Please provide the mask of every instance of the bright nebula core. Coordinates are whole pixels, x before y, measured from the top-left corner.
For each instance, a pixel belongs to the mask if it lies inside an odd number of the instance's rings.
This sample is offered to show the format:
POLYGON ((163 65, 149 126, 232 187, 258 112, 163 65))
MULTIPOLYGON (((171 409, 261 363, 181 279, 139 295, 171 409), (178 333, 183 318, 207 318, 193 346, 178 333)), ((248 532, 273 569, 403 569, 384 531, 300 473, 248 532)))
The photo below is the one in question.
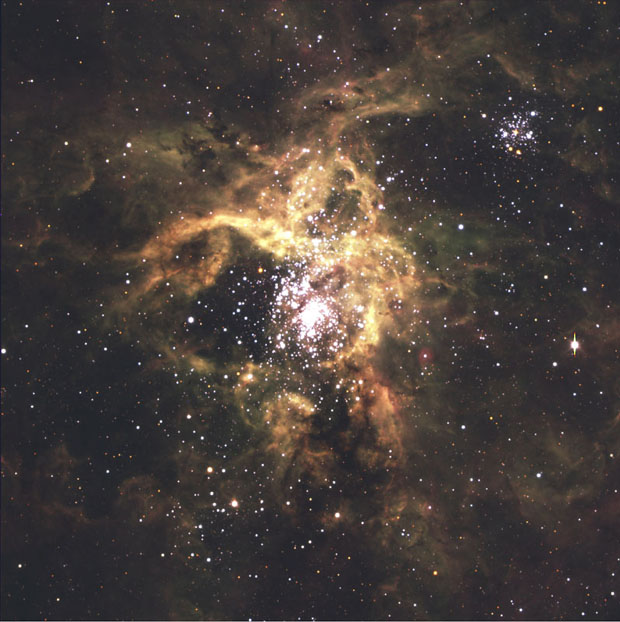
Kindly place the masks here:
POLYGON ((620 564, 620 385, 618 305, 620 298, 618 7, 611 1, 278 1, 30 2, 5 2, 2 9, 2 617, 13 619, 485 619, 617 619, 620 564))

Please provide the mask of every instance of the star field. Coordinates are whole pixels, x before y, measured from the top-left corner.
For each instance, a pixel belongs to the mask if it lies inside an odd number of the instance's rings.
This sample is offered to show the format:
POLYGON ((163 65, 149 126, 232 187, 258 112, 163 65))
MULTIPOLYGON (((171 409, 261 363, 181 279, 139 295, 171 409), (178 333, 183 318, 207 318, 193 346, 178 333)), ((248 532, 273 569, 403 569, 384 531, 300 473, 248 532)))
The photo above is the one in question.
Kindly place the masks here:
POLYGON ((617 619, 620 568, 619 359, 620 228, 618 224, 618 8, 607 1, 283 2, 24 2, 3 2, 2 153, 2 618, 15 619, 617 619))

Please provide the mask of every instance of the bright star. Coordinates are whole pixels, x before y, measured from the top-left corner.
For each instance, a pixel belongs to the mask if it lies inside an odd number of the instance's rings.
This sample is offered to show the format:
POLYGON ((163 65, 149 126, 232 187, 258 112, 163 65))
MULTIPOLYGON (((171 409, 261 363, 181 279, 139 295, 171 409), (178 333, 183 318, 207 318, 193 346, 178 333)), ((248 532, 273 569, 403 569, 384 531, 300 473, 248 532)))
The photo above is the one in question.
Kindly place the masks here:
POLYGON ((573 354, 575 357, 576 353, 576 352, 579 347, 579 343, 576 338, 576 333, 574 333, 573 339, 571 342, 570 346, 573 351, 573 354))

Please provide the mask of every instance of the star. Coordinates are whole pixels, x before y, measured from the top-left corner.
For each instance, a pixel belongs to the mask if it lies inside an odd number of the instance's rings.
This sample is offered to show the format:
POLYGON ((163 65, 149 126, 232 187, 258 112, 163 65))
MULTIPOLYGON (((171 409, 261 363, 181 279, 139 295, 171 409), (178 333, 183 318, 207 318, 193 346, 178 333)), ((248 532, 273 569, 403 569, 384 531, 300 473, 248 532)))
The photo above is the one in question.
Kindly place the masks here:
POLYGON ((573 352, 573 356, 575 356, 576 352, 580 345, 576 337, 576 333, 574 333, 573 338, 573 339, 570 344, 570 346, 573 352))

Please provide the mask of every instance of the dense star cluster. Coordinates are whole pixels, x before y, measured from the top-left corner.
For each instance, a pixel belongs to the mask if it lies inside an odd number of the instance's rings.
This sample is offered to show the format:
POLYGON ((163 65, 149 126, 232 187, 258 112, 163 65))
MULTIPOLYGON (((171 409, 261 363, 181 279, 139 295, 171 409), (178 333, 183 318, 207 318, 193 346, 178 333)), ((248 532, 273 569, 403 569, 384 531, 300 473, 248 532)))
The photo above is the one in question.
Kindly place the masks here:
POLYGON ((507 152, 519 155, 523 153, 522 149, 532 149, 536 144, 536 137, 535 132, 532 128, 532 121, 537 115, 535 109, 525 113, 519 113, 513 112, 510 117, 501 119, 498 130, 495 136, 507 152))
POLYGON ((304 352, 316 356, 318 347, 323 344, 334 354, 344 345, 345 333, 339 326, 336 294, 345 284, 336 282, 335 286, 331 284, 333 279, 339 280, 336 274, 327 274, 322 278, 318 275, 313 281, 305 270, 299 275, 292 271, 276 285, 277 291, 275 302, 274 321, 277 326, 282 326, 275 338, 277 348, 285 349, 291 342, 299 344, 304 352))
POLYGON ((510 2, 444 0, 268 2, 238 0, 87 3, 27 0, 2 4, 2 619, 617 619, 620 615, 619 324, 620 299, 618 6, 601 0, 510 2))

